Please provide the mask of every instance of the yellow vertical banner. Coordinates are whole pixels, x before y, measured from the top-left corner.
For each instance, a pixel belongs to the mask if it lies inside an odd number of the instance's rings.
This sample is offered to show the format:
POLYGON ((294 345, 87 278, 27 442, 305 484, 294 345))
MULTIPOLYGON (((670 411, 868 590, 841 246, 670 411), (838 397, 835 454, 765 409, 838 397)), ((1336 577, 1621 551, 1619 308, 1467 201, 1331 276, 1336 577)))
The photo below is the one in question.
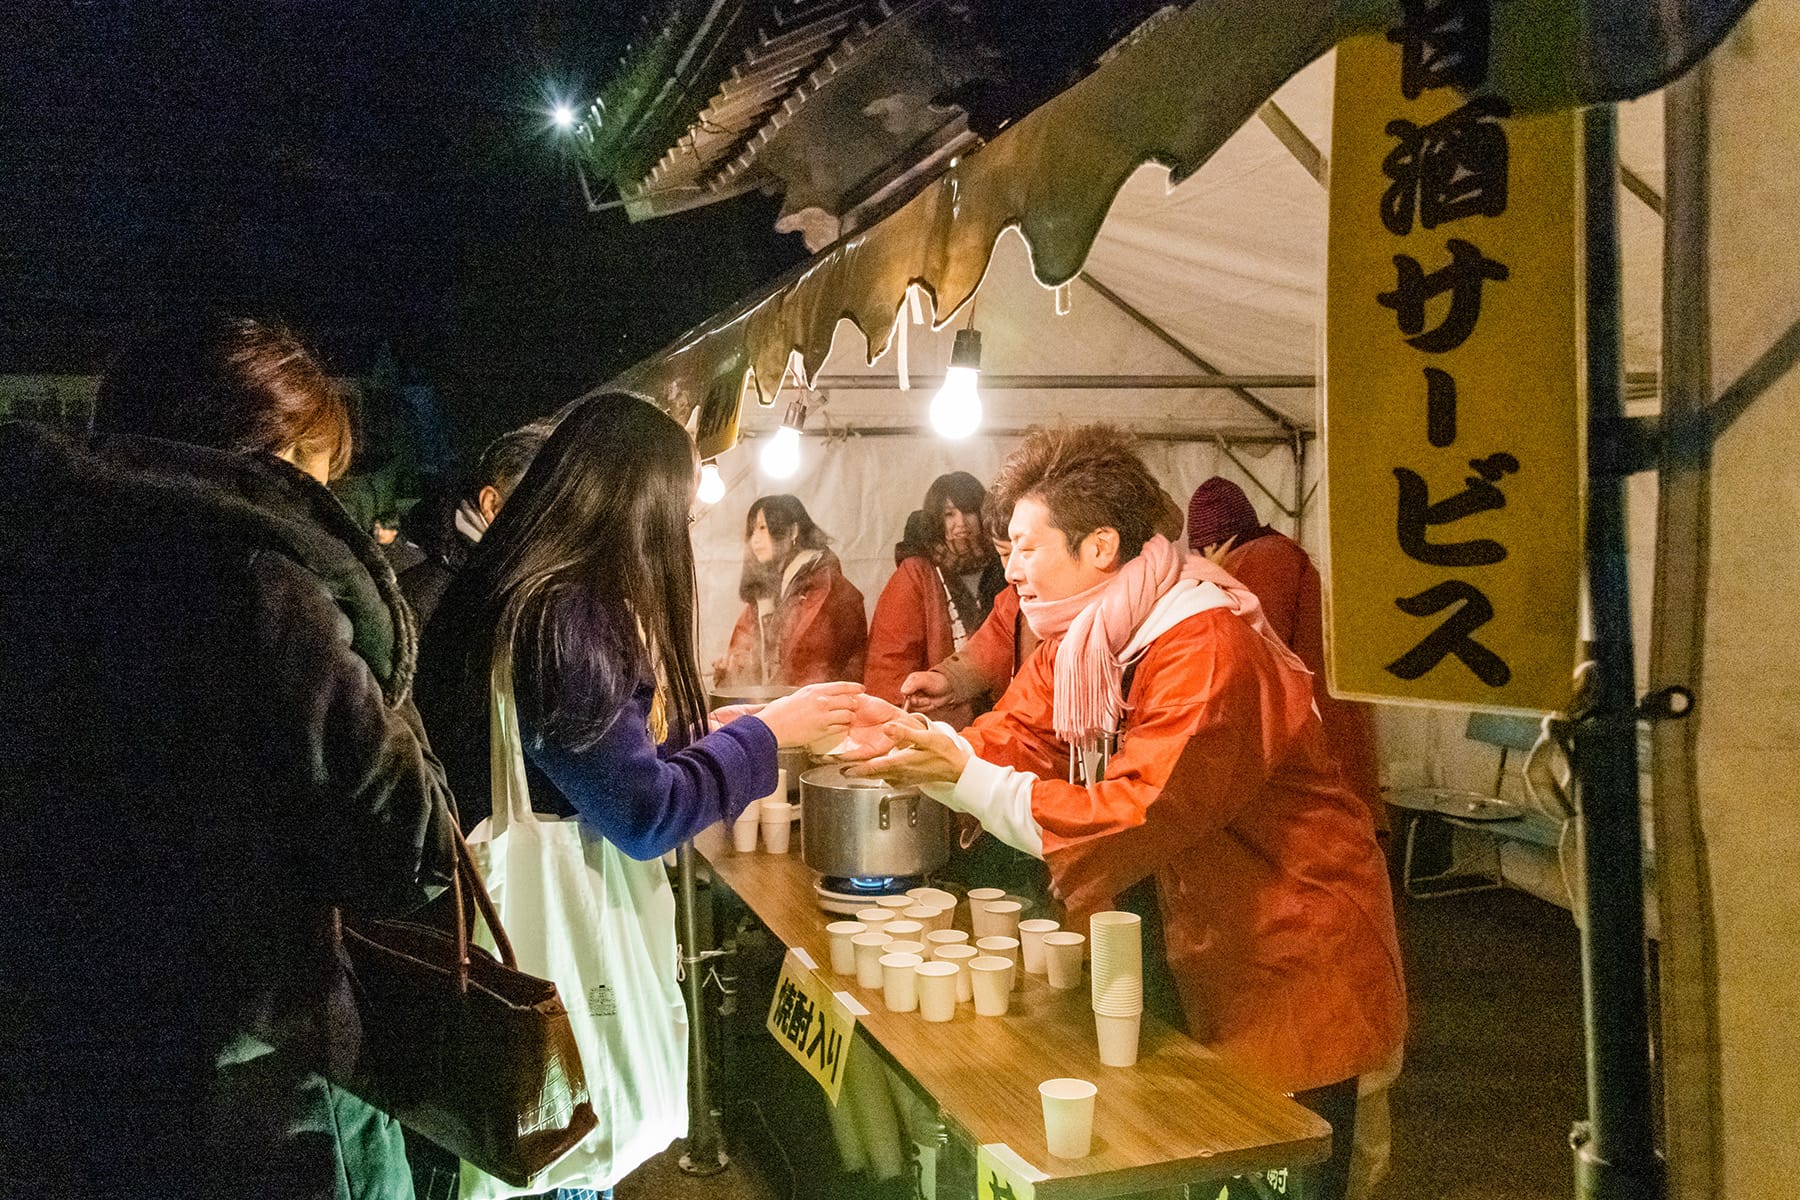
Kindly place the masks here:
POLYGON ((1505 98, 1486 92, 1485 5, 1406 5, 1394 30, 1346 41, 1338 47, 1330 170, 1325 417, 1328 554, 1328 675, 1334 695, 1543 711, 1565 706, 1576 659, 1582 554, 1581 257, 1579 116, 1572 112, 1515 116, 1505 98))

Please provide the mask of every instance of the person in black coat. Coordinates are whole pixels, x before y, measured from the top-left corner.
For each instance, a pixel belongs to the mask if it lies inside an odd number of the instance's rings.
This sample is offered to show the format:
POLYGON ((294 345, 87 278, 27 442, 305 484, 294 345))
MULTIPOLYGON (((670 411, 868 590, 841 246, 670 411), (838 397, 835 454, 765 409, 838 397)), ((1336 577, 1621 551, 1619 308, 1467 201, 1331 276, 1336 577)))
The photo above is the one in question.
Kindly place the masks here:
POLYGON ((399 573, 400 590, 414 610, 420 630, 425 629, 451 580, 459 573, 553 429, 552 421, 535 422, 501 435, 485 447, 453 512, 443 520, 423 561, 399 573))
POLYGON ((0 1194, 303 1198, 411 1197, 398 1124, 323 1079, 324 1054, 355 1046, 355 1018, 332 932, 334 907, 373 916, 408 911, 443 889, 451 871, 453 816, 448 789, 408 698, 417 647, 410 615, 380 554, 321 483, 348 459, 348 417, 323 371, 288 334, 248 321, 199 323, 140 344, 102 381, 91 438, 12 423, 0 431, 0 889, 0 1194))

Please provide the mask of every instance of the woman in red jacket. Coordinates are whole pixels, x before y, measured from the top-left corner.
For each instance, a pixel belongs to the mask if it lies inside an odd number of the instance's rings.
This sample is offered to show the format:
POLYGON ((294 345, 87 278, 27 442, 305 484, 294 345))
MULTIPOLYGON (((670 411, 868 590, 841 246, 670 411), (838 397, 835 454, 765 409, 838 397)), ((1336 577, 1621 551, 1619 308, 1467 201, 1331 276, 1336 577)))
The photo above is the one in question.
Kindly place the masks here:
POLYGON ((715 667, 715 684, 727 688, 770 684, 796 686, 819 682, 862 679, 868 636, 864 597, 847 579, 826 538, 796 496, 779 494, 756 499, 746 517, 747 554, 739 592, 746 605, 733 631, 725 659, 715 667))

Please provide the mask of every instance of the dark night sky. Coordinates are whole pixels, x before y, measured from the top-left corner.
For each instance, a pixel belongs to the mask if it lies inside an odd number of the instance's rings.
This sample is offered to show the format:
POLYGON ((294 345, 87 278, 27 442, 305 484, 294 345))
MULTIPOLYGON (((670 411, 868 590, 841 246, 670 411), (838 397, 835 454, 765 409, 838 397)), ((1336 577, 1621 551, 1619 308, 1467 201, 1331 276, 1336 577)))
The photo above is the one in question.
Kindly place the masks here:
POLYGON ((754 198, 634 227, 617 210, 590 215, 544 116, 551 92, 591 96, 640 30, 642 3, 339 3, 334 0, 154 3, 14 1, 0 43, 0 371, 94 371, 133 322, 195 300, 288 319, 321 348, 336 370, 358 372, 384 340, 438 384, 463 445, 568 400, 776 274, 804 253, 797 240, 773 234, 774 201, 754 198))

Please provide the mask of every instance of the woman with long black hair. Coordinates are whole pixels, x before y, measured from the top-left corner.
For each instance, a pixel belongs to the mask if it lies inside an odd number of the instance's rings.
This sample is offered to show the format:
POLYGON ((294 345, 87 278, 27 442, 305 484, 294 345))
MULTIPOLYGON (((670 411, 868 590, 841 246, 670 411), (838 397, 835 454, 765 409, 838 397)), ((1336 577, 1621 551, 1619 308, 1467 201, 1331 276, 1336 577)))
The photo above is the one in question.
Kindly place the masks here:
MULTIPOLYGON (((685 1036, 675 978, 673 900, 658 858, 710 824, 729 821, 777 785, 776 748, 834 737, 848 728, 857 685, 817 684, 710 731, 696 655, 694 562, 688 528, 699 472, 694 445, 679 423, 640 398, 604 393, 569 408, 446 595, 427 632, 417 691, 422 713, 445 759, 466 829, 494 813, 498 825, 519 755, 493 738, 510 739, 512 703, 531 810, 538 814, 577 818, 595 887, 611 888, 600 908, 641 913, 639 926, 602 940, 600 954, 637 957, 602 967, 617 977, 662 976, 632 1004, 614 990, 602 1000, 565 996, 574 1014, 630 1022, 646 1009, 662 1013, 617 1041, 617 1072, 585 1063, 601 1120, 609 1144, 594 1151, 604 1168, 587 1186, 604 1186, 668 1143, 663 1133, 645 1140, 639 1122, 665 1132, 686 1115, 683 1095, 646 1096, 597 1076, 633 1075, 666 1092, 685 1071, 685 1036)), ((507 920, 525 968, 531 953, 507 920)))

